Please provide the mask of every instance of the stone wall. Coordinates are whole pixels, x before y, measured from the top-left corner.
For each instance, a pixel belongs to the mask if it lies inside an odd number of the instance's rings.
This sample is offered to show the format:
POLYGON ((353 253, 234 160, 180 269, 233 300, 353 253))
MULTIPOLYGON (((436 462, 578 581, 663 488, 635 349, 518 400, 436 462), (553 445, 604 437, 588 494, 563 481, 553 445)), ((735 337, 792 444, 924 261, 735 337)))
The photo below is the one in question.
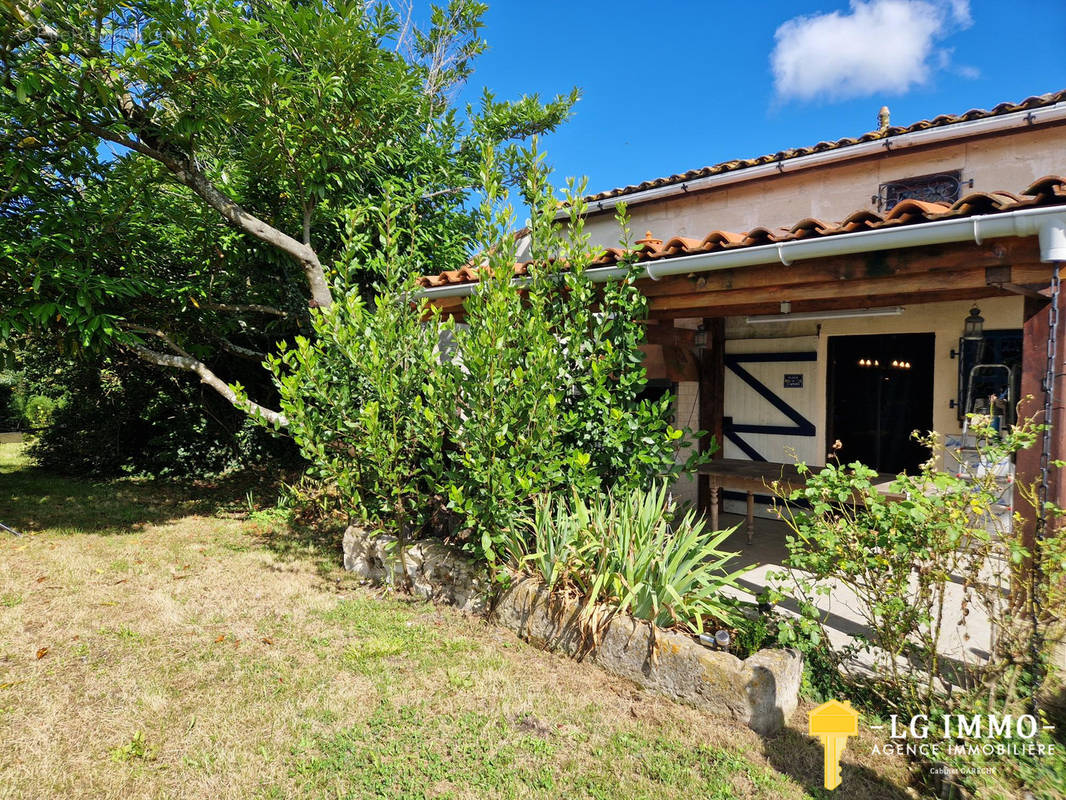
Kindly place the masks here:
POLYGON ((485 569, 474 564, 470 558, 456 549, 438 541, 424 540, 407 545, 402 562, 395 547, 396 537, 370 534, 358 526, 350 526, 345 532, 343 539, 343 561, 345 569, 375 585, 409 586, 413 594, 421 598, 449 604, 471 613, 487 613, 491 597, 491 581, 485 569))
POLYGON ((619 613, 599 628, 594 646, 588 639, 580 619, 580 607, 574 602, 549 595, 540 583, 532 579, 519 580, 490 604, 492 585, 485 570, 456 549, 436 541, 420 541, 408 546, 402 565, 392 537, 373 536, 353 525, 344 534, 344 566, 362 578, 377 585, 409 586, 418 597, 449 603, 472 613, 489 613, 493 620, 535 646, 585 658, 612 673, 712 714, 731 717, 765 736, 778 732, 797 706, 802 669, 802 657, 794 650, 763 650, 743 660, 727 652, 707 649, 686 635, 655 628, 652 624, 619 613))

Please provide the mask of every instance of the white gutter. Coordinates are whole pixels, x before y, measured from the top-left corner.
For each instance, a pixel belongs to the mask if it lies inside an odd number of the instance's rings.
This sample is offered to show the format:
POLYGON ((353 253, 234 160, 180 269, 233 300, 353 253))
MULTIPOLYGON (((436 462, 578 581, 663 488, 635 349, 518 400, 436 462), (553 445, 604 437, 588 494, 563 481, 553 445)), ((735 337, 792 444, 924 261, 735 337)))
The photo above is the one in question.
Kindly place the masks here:
MULTIPOLYGON (((954 123, 856 144, 842 146, 829 150, 734 170, 589 202, 589 213, 612 210, 620 201, 631 206, 640 203, 779 174, 785 174, 800 170, 876 154, 883 151, 895 151, 974 136, 1001 132, 1066 120, 1066 101, 1046 107, 1009 113, 981 119, 954 123)), ((556 219, 566 218, 567 213, 563 211, 556 214, 556 219)))
MULTIPOLYGON (((800 260, 940 244, 970 242, 980 243, 993 238, 1038 236, 1042 262, 1066 261, 1066 206, 1055 206, 941 220, 897 227, 799 240, 663 259, 645 263, 639 277, 650 277, 653 281, 669 276, 779 263, 786 266, 800 260)), ((430 299, 470 295, 479 284, 473 282, 424 289, 417 295, 430 299)), ((625 268, 588 268, 585 273, 593 282, 604 282, 621 278, 629 274, 625 268)))

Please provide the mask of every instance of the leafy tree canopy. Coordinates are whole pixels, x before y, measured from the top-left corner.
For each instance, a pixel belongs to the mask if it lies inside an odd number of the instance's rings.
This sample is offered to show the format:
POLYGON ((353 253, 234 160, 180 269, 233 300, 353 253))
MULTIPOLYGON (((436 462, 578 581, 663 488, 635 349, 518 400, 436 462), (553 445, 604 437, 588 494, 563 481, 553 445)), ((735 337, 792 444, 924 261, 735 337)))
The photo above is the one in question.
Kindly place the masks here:
POLYGON ((421 228, 416 263, 453 263, 469 249, 467 195, 477 187, 482 149, 494 148, 513 169, 521 168, 515 143, 564 121, 577 93, 542 102, 535 95, 510 104, 486 94, 478 108, 457 109, 454 97, 485 45, 479 35, 485 5, 465 0, 433 8, 425 30, 388 4, 364 1, 260 0, 238 5, 220 0, 78 0, 63 3, 13 0, 3 6, 0 39, 0 340, 43 327, 60 331, 70 349, 124 347, 153 364, 192 371, 230 401, 281 424, 285 419, 235 393, 209 366, 221 351, 260 360, 276 340, 308 328, 307 308, 329 306, 336 286, 369 285, 368 276, 350 273, 338 256, 383 196, 407 206, 421 228))

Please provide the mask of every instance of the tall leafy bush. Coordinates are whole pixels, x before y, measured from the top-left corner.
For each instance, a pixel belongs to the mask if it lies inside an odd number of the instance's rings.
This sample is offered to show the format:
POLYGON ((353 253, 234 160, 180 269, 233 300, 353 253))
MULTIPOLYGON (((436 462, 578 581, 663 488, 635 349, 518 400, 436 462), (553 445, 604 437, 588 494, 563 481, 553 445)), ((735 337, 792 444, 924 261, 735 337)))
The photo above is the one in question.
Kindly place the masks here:
MULTIPOLYGON (((300 465, 299 455, 289 439, 280 438, 248 420, 246 416, 188 374, 161 371, 128 354, 62 351, 60 337, 40 335, 19 340, 17 370, 0 374, 0 406, 4 382, 10 386, 9 425, 26 430, 32 428, 25 416, 27 409, 34 416, 33 437, 28 453, 38 465, 52 472, 98 477, 126 474, 177 477, 205 477, 248 467, 294 468, 300 465), (46 399, 32 402, 35 395, 46 399), (51 405, 51 413, 40 413, 51 405)), ((269 397, 274 389, 255 360, 230 356, 223 359, 228 371, 248 381, 257 397, 269 397)), ((5 429, 4 409, 0 407, 0 429, 5 429)))
POLYGON ((569 215, 561 230, 555 218, 560 206, 535 143, 529 152, 523 194, 529 206, 528 256, 522 281, 514 281, 516 246, 511 208, 499 205, 501 186, 489 154, 482 180, 487 192, 479 237, 482 254, 481 286, 465 303, 465 326, 456 331, 456 358, 445 367, 454 371, 458 417, 454 432, 456 449, 446 472, 449 503, 470 525, 473 546, 490 561, 495 561, 499 547, 515 535, 517 522, 535 496, 545 493, 592 495, 608 489, 647 486, 661 476, 677 474, 676 451, 688 444, 684 432, 669 425, 669 396, 654 404, 637 398, 646 381, 640 348, 646 304, 635 283, 639 271, 632 260, 624 262, 630 273, 622 280, 602 286, 593 283, 585 269, 593 257, 583 225, 583 185, 571 180, 564 195, 569 215))
POLYGON ((790 492, 778 489, 781 514, 791 530, 782 588, 797 599, 803 616, 778 628, 781 642, 807 648, 816 684, 871 708, 875 713, 922 714, 930 721, 931 737, 922 744, 936 744, 958 783, 977 797, 1060 797, 1066 768, 1061 739, 1040 707, 1046 679, 1054 676, 1052 652, 1066 637, 1066 541, 1061 526, 1063 510, 1042 501, 1035 485, 1007 483, 1001 469, 1021 450, 1035 446, 1045 426, 1027 419, 1004 431, 995 430, 988 416, 971 415, 970 430, 976 441, 976 454, 947 450, 936 433, 921 437, 932 455, 916 475, 899 475, 890 488, 902 501, 887 497, 872 484, 876 472, 860 463, 830 463, 818 471, 799 465, 807 486, 790 492), (1011 745, 1011 732, 982 738, 980 747, 949 749, 956 741, 938 733, 946 716, 992 714, 1008 719, 1036 712, 1042 728, 1027 744, 1044 751, 1022 749, 1007 757, 986 748, 1011 745), (847 592, 849 608, 859 613, 867 633, 856 636, 853 646, 830 648, 816 596, 847 592), (1016 491, 1026 505, 1046 516, 1048 536, 1031 539, 1018 509, 1010 514, 1009 498, 1016 491), (958 595, 962 620, 951 622, 950 593, 958 595), (965 646, 945 657, 944 643, 953 637, 965 646), (987 640, 972 640, 970 634, 984 629, 987 640), (948 472, 937 470, 944 457, 952 466, 948 472))
MULTIPOLYGON (((1009 495, 1017 488, 1023 500, 1037 507, 1035 487, 1007 483, 997 468, 1007 464, 1018 451, 1034 445, 1043 427, 1027 419, 1005 431, 994 430, 988 417, 971 416, 971 431, 978 442, 975 459, 958 452, 953 473, 937 469, 946 451, 936 433, 922 438, 933 454, 916 475, 899 475, 890 488, 902 500, 885 496, 871 483, 877 473, 859 462, 845 465, 832 462, 816 472, 800 464, 806 488, 779 493, 781 515, 791 530, 783 586, 798 599, 807 622, 815 624, 820 642, 826 641, 815 597, 846 589, 869 632, 855 637, 856 645, 828 652, 832 662, 877 697, 879 707, 929 715, 939 710, 964 710, 981 700, 993 711, 1011 710, 1025 703, 1047 672, 1047 649, 1066 634, 1062 614, 1066 593, 1066 539, 1056 534, 1034 543, 1028 540, 1021 514, 1008 511, 1009 495), (948 594, 958 584, 963 615, 959 632, 967 642, 970 610, 979 610, 991 631, 988 653, 967 646, 952 660, 941 656, 949 625, 948 594), (876 664, 877 682, 865 682, 855 657, 862 651, 876 664), (800 499, 809 504, 809 511, 795 506, 800 499)), ((1049 505, 1043 511, 1053 519, 1061 512, 1049 505)))
POLYGON ((364 258, 372 270, 383 276, 371 301, 353 289, 313 316, 314 337, 297 337, 293 347, 281 346, 280 355, 267 361, 276 376, 290 431, 317 476, 333 483, 353 514, 405 538, 425 526, 434 509, 433 497, 443 472, 445 421, 454 406, 447 372, 441 368, 440 335, 451 326, 427 310, 425 302, 413 302, 406 291, 414 266, 402 239, 410 240, 411 226, 401 231, 398 207, 386 203, 379 211, 380 241, 350 241, 348 259, 364 258))
POLYGON ((515 212, 505 201, 501 178, 489 151, 481 178, 486 191, 474 248, 480 281, 465 305, 461 324, 444 318, 418 295, 412 277, 448 266, 418 263, 411 253, 429 250, 408 246, 420 236, 418 219, 383 209, 381 241, 352 244, 350 258, 373 261, 371 272, 385 276, 372 300, 351 293, 329 309, 314 312, 314 332, 272 362, 290 430, 320 476, 334 482, 354 512, 379 525, 406 534, 448 517, 455 522, 448 527, 468 548, 492 562, 509 538, 527 534, 518 524, 539 494, 564 492, 590 496, 614 487, 649 486, 655 479, 677 473, 676 453, 691 438, 668 424, 669 398, 650 404, 637 398, 645 382, 642 360, 644 301, 634 284, 638 269, 629 261, 629 277, 601 288, 591 282, 584 266, 592 259, 582 225, 581 185, 569 185, 570 219, 561 229, 554 219, 560 204, 548 182, 549 174, 535 148, 526 155, 522 193, 531 213, 528 234, 530 259, 521 280, 514 280, 518 241, 513 233, 515 212))

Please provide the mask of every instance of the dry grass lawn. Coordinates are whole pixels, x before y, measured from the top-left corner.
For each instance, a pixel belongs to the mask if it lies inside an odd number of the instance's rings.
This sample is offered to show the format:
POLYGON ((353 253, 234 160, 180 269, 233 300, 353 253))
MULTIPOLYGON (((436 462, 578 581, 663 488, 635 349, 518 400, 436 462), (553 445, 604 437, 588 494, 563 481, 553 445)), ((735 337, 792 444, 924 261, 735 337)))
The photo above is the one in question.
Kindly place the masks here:
MULTIPOLYGON (((360 588, 335 566, 337 554, 306 542, 260 516, 221 511, 211 492, 129 481, 92 485, 42 475, 19 460, 15 445, 0 445, 0 521, 25 531, 21 539, 0 531, 0 798, 483 797, 697 798, 821 798, 821 746, 804 734, 806 714, 799 712, 787 732, 765 741, 747 729, 662 699, 587 665, 533 649, 474 617, 360 588)), ((855 755, 863 746, 848 749, 839 798, 904 798, 907 772, 903 761, 855 755)))

